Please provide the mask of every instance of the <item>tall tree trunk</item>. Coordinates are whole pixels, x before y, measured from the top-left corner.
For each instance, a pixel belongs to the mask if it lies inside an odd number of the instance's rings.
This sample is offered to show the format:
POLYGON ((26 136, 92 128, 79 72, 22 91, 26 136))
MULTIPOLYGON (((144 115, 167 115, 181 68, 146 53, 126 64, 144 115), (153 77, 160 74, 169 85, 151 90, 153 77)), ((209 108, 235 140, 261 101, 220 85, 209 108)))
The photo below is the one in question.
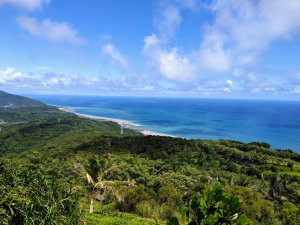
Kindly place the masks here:
POLYGON ((93 213, 93 197, 91 197, 90 200, 90 208, 89 212, 92 213, 93 213))

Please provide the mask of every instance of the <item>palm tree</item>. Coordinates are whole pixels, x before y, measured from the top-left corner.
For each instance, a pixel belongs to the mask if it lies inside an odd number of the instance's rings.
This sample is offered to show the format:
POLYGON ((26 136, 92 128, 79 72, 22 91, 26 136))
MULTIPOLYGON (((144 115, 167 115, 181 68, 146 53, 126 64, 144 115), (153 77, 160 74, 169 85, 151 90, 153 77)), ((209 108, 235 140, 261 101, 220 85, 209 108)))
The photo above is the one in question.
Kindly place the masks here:
POLYGON ((81 177, 85 179, 87 183, 87 188, 89 192, 90 204, 90 208, 88 212, 93 213, 94 204, 94 199, 101 201, 105 200, 105 194, 108 193, 113 194, 119 202, 123 201, 124 199, 124 194, 121 188, 122 186, 133 187, 135 186, 135 181, 133 180, 122 181, 114 180, 106 180, 104 179, 105 175, 109 173, 112 169, 116 168, 118 166, 113 166, 105 170, 98 178, 94 179, 80 163, 76 163, 78 164, 75 164, 75 168, 79 170, 81 177))

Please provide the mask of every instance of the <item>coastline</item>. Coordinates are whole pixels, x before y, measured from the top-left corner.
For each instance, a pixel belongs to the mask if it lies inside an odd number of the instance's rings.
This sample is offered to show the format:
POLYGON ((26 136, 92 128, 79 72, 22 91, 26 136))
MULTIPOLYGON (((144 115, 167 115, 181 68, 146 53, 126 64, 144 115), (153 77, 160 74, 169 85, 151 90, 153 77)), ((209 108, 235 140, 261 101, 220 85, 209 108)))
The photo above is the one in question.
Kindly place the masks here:
POLYGON ((73 113, 79 116, 80 117, 98 120, 105 121, 110 121, 115 122, 124 127, 137 130, 139 132, 146 136, 158 136, 175 137, 173 136, 161 133, 151 131, 143 129, 142 130, 136 129, 135 128, 141 127, 142 125, 135 123, 132 122, 128 120, 119 119, 107 117, 96 116, 85 114, 75 112, 75 108, 73 107, 62 106, 64 107, 59 106, 58 109, 65 112, 73 113))

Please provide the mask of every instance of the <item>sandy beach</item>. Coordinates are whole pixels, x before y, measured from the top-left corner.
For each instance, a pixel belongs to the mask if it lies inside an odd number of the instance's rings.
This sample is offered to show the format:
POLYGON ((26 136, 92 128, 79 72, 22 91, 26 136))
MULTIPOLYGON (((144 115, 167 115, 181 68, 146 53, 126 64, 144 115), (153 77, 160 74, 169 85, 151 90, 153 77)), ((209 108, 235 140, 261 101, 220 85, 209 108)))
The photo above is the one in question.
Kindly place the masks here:
POLYGON ((66 112, 70 112, 75 114, 81 117, 92 119, 100 120, 109 121, 115 122, 124 127, 137 130, 143 134, 143 135, 156 136, 164 136, 175 137, 173 136, 161 133, 151 131, 147 130, 141 129, 140 128, 142 125, 135 123, 131 121, 120 119, 113 118, 107 117, 96 116, 85 114, 75 112, 75 109, 72 107, 59 107, 59 109, 66 112))

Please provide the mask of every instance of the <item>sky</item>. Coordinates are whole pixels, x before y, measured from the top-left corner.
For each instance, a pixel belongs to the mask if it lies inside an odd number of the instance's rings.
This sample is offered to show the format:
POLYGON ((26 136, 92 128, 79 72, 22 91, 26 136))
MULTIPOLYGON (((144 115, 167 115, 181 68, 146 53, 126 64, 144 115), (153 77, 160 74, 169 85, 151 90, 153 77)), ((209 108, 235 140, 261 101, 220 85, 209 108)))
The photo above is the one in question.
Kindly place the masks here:
POLYGON ((300 0, 135 0, 111 0, 107 1, 91 0, 0 0, 0 90, 22 94, 110 95, 203 97, 281 99, 291 99, 300 100, 300 0))

